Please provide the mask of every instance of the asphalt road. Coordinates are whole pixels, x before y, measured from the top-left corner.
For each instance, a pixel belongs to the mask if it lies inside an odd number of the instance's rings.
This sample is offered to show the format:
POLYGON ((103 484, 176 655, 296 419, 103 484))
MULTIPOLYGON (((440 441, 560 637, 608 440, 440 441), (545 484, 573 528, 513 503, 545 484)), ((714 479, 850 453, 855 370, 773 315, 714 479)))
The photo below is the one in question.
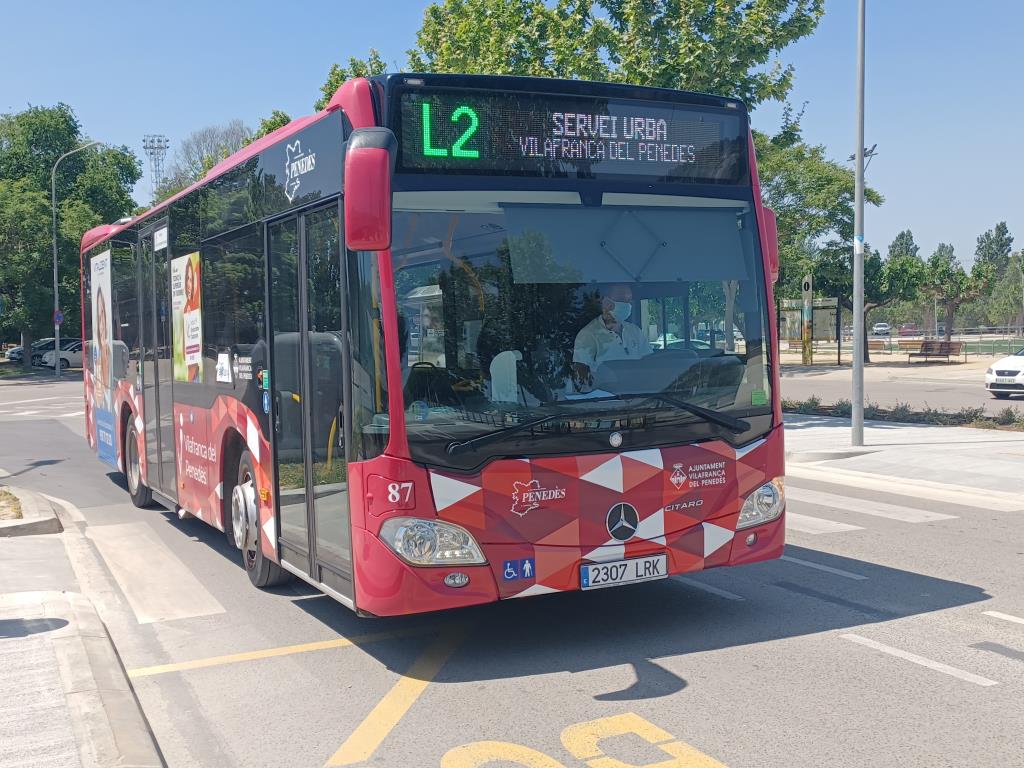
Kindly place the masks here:
MULTIPOLYGON (((948 411, 956 411, 966 407, 984 407, 989 414, 1009 406, 1024 412, 1024 396, 1016 395, 1004 400, 994 398, 984 387, 984 371, 989 361, 972 361, 966 364, 924 363, 879 364, 868 367, 865 372, 865 400, 886 407, 891 407, 906 402, 918 410, 927 406, 948 411)), ((816 395, 823 404, 835 404, 838 400, 851 398, 851 370, 848 364, 841 369, 830 366, 801 366, 792 365, 783 367, 781 386, 782 397, 802 401, 816 395)))
POLYGON ((396 619, 359 619, 334 602, 298 584, 266 592, 253 589, 223 535, 197 521, 181 521, 160 509, 138 510, 129 505, 121 480, 96 461, 82 438, 79 383, 0 385, 0 466, 10 482, 70 501, 82 522, 66 535, 78 582, 99 606, 169 767, 358 765, 463 768, 486 765, 571 768, 649 765, 814 768, 825 766, 1024 766, 1020 705, 1024 691, 1024 553, 1019 514, 792 478, 789 482, 789 543, 785 560, 619 589, 535 598, 446 614, 396 619))

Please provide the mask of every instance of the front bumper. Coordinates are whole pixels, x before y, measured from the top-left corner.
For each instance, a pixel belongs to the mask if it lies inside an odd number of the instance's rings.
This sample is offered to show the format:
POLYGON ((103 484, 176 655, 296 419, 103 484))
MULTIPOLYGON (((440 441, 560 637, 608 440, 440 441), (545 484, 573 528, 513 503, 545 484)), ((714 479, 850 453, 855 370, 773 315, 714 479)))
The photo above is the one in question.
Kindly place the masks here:
POLYGON ((414 567, 404 562, 375 536, 365 530, 353 529, 353 551, 356 570, 356 606, 361 612, 378 616, 404 615, 478 605, 504 599, 580 590, 580 565, 587 563, 668 553, 668 575, 680 575, 717 567, 748 564, 777 558, 782 555, 785 541, 785 512, 770 523, 735 532, 735 515, 708 521, 666 538, 666 542, 653 540, 632 543, 628 554, 612 547, 606 552, 563 546, 543 546, 524 543, 513 545, 481 545, 488 561, 484 566, 414 567), (469 583, 462 587, 450 587, 443 583, 446 575, 458 571, 469 576, 469 583), (520 563, 516 578, 505 578, 508 563, 520 563), (522 563, 531 562, 532 577, 523 577, 522 563))

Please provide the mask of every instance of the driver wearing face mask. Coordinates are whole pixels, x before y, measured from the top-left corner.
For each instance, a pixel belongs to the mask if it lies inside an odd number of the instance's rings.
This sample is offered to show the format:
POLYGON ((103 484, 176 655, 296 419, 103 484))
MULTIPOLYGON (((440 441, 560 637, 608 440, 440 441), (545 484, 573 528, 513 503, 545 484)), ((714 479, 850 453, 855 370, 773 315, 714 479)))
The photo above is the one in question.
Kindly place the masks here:
POLYGON ((602 313, 581 329, 575 339, 573 354, 573 379, 579 392, 589 392, 593 387, 594 375, 602 363, 609 360, 619 360, 638 359, 650 353, 651 349, 640 328, 629 320, 632 312, 632 289, 626 284, 609 285, 601 300, 602 313))

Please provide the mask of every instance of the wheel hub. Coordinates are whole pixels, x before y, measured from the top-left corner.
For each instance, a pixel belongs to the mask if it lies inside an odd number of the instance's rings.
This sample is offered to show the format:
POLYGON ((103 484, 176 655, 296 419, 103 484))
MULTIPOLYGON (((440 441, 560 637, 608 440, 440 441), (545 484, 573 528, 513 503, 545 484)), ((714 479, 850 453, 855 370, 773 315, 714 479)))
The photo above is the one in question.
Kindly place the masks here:
POLYGON ((231 498, 232 528, 235 546, 246 552, 256 541, 257 520, 255 494, 252 479, 234 486, 231 498))

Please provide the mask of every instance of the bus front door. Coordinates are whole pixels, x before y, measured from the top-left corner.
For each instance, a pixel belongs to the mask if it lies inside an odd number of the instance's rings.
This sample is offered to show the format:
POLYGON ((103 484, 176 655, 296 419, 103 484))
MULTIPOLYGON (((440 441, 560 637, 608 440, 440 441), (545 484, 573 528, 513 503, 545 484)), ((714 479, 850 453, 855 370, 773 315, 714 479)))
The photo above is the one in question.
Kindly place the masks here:
POLYGON ((276 458, 276 496, 279 513, 282 560, 350 603, 353 593, 350 524, 344 444, 343 405, 344 401, 342 259, 339 205, 334 204, 268 225, 267 237, 270 269, 271 389, 274 446, 276 458))

